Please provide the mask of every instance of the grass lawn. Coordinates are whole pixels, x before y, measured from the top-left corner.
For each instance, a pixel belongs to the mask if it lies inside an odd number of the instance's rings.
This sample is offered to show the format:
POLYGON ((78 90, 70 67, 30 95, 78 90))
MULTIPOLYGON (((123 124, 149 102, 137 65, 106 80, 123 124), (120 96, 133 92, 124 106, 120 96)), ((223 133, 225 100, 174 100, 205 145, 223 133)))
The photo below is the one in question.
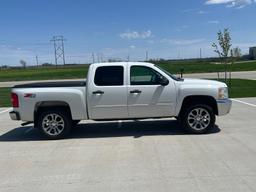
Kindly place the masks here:
MULTIPOLYGON (((180 73, 180 69, 184 69, 184 73, 201 73, 206 72, 204 73, 213 72, 224 72, 225 70, 225 65, 223 64, 215 64, 200 62, 178 62, 174 63, 161 63, 159 64, 161 67, 174 74, 176 74, 180 73)), ((229 65, 227 66, 231 68, 231 71, 256 71, 256 62, 253 62, 249 63, 238 63, 231 65, 229 65)))
POLYGON ((0 82, 8 81, 12 81, 33 80, 41 80, 62 79, 67 79, 84 78, 86 77, 88 69, 88 65, 78 65, 80 66, 60 67, 57 68, 53 67, 31 68, 25 69, 8 69, 0 70, 0 82))
POLYGON ((11 106, 10 95, 11 88, 0 88, 0 107, 9 107, 11 106))
MULTIPOLYGON (((73 65, 75 66, 59 67, 58 68, 52 67, 31 68, 25 69, 6 69, 0 70, 0 82, 9 81, 35 80, 40 80, 63 79, 67 79, 84 78, 86 77, 89 65, 73 65)), ((168 71, 173 74, 179 74, 181 69, 183 68, 185 73, 190 73, 213 72, 223 72, 226 67, 222 64, 212 64, 208 62, 200 61, 197 62, 193 61, 172 61, 168 62, 163 62, 158 64, 168 71)), ((245 63, 240 63, 232 65, 231 68, 232 71, 256 71, 256 60, 255 62, 245 63)))
MULTIPOLYGON (((250 97, 256 97, 256 81, 254 80, 248 80, 236 79, 232 79, 232 85, 230 89, 229 87, 229 94, 231 98, 235 98, 250 97)), ((10 88, 0 88, 0 107, 7 107, 11 106, 10 99, 10 88)))
POLYGON ((229 96, 232 98, 252 97, 256 97, 256 80, 250 80, 236 79, 232 79, 231 84, 231 88, 229 88, 229 96))

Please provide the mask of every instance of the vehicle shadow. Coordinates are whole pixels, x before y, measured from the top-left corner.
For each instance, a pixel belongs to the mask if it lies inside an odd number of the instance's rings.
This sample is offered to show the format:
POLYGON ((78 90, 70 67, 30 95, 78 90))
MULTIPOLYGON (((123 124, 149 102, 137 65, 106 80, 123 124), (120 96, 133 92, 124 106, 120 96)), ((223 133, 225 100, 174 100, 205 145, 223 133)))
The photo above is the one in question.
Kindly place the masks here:
MULTIPOLYGON (((86 138, 95 138, 128 137, 132 137, 137 138, 147 136, 156 136, 167 135, 171 136, 176 135, 187 135, 187 133, 179 127, 177 121, 171 119, 169 120, 142 121, 131 121, 119 123, 120 122, 99 122, 95 123, 81 124, 77 125, 77 127, 73 128, 71 134, 65 139, 86 138)), ((6 142, 11 141, 15 142, 22 141, 33 141, 44 140, 44 139, 36 128, 34 128, 31 126, 24 127, 18 127, 0 136, 0 142, 6 142)), ((216 125, 208 134, 214 134, 220 132, 220 128, 216 125)))

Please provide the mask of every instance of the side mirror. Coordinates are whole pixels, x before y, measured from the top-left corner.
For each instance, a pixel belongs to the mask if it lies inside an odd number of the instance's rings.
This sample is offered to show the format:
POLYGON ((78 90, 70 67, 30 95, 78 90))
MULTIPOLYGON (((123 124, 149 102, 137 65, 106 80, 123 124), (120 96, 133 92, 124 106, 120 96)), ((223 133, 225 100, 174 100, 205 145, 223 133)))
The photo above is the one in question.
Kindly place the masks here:
POLYGON ((169 84, 169 80, 166 78, 162 76, 159 78, 159 84, 163 86, 167 86, 169 84))

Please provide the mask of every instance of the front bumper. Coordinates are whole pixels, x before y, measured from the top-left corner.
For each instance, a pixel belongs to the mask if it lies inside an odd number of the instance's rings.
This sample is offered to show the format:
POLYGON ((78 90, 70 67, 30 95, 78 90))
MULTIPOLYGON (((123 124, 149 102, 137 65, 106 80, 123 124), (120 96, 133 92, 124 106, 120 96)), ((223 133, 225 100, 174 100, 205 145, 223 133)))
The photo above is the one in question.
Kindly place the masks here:
POLYGON ((11 111, 10 113, 9 111, 10 118, 13 120, 21 120, 20 117, 19 113, 15 111, 11 111))
POLYGON ((218 116, 222 116, 228 114, 230 112, 232 105, 232 101, 229 99, 225 99, 221 100, 217 100, 218 112, 218 116))

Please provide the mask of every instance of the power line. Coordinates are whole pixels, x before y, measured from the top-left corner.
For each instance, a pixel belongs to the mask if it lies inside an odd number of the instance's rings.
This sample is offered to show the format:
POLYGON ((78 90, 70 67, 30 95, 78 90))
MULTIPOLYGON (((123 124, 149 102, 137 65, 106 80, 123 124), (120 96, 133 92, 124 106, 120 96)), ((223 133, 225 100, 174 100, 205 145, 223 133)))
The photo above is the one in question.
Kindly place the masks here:
POLYGON ((57 66, 59 62, 57 61, 61 60, 65 66, 66 62, 65 61, 65 56, 64 41, 66 41, 63 36, 54 36, 52 40, 49 41, 53 42, 54 47, 55 61, 56 66, 57 66))

